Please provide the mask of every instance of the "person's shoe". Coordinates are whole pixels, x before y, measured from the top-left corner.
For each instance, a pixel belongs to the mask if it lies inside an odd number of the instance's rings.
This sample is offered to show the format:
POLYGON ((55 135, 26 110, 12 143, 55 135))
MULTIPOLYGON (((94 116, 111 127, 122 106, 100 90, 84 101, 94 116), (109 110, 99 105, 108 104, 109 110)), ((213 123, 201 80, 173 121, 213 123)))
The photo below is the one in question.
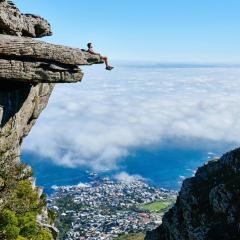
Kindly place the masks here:
POLYGON ((115 67, 109 66, 108 67, 107 65, 106 70, 110 70, 109 71, 113 69, 115 67))

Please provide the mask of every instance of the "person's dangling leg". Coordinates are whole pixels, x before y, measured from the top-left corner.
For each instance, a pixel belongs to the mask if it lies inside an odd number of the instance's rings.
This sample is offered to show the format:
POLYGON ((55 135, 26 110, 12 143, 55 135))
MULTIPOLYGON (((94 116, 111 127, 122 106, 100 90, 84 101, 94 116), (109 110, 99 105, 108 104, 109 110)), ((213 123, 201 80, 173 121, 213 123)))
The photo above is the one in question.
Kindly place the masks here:
POLYGON ((113 68, 113 67, 109 65, 108 61, 108 57, 104 56, 101 56, 101 58, 104 62, 106 66, 106 70, 112 70, 113 68))
POLYGON ((104 62, 107 68, 109 66, 108 62, 108 58, 104 56, 101 56, 101 58, 104 62))

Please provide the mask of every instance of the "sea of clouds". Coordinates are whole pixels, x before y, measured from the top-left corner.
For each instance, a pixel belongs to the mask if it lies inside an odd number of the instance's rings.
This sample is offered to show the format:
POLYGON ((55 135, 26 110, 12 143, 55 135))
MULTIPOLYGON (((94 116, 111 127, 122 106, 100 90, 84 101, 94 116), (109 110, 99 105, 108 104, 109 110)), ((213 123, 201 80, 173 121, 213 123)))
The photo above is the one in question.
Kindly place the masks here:
POLYGON ((147 147, 156 144, 160 145, 166 139, 179 139, 191 145, 191 139, 198 139, 204 142, 217 141, 232 142, 236 144, 240 144, 240 68, 221 67, 189 68, 147 67, 120 66, 109 72, 105 71, 103 66, 84 67, 85 77, 82 83, 72 84, 61 84, 57 85, 47 108, 43 113, 24 144, 24 151, 32 152, 52 160, 57 164, 70 167, 85 166, 98 170, 107 169, 116 169, 120 159, 130 154, 133 149, 147 147))

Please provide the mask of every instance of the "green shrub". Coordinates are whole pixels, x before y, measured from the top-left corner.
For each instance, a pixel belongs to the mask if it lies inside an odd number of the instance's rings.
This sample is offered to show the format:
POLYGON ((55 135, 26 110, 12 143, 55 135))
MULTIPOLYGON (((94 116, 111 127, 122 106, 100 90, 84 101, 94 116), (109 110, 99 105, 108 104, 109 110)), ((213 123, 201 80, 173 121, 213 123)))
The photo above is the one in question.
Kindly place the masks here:
POLYGON ((16 240, 27 240, 27 239, 21 236, 18 236, 16 240))
POLYGON ((5 209, 6 210, 3 210, 0 214, 0 229, 5 227, 9 225, 16 226, 18 225, 18 220, 16 216, 15 212, 5 209))
POLYGON ((12 196, 9 200, 8 205, 7 203, 8 208, 9 208, 19 214, 23 214, 30 211, 34 210, 35 212, 38 208, 39 202, 38 194, 32 187, 32 183, 28 180, 23 180, 18 182, 16 187, 14 191, 13 192, 12 196))
POLYGON ((20 215, 18 218, 19 226, 23 228, 24 226, 32 222, 35 222, 36 218, 36 213, 30 212, 26 213, 24 215, 20 215))
POLYGON ((5 236, 6 240, 12 240, 17 238, 19 234, 20 230, 21 229, 15 226, 7 225, 5 229, 5 236))
POLYGON ((45 229, 41 229, 43 230, 40 230, 38 234, 34 239, 35 240, 53 240, 52 234, 47 230, 45 229))
POLYGON ((18 226, 18 220, 14 212, 4 209, 0 214, 0 236, 5 239, 8 240, 17 239, 15 238, 19 235, 20 229, 18 226))
POLYGON ((23 164, 6 164, 6 162, 11 162, 11 158, 10 160, 3 158, 0 153, 0 178, 4 183, 4 188, 1 189, 0 194, 0 199, 3 200, 2 204, 0 206, 0 240, 52 240, 53 238, 51 232, 40 226, 37 221, 37 215, 41 213, 45 209, 46 203, 46 196, 39 197, 37 190, 33 188, 31 180, 29 178, 32 174, 31 169, 23 164))
POLYGON ((20 234, 21 236, 26 237, 33 237, 37 235, 38 234, 38 230, 39 230, 38 226, 35 222, 31 222, 27 224, 21 229, 20 234))

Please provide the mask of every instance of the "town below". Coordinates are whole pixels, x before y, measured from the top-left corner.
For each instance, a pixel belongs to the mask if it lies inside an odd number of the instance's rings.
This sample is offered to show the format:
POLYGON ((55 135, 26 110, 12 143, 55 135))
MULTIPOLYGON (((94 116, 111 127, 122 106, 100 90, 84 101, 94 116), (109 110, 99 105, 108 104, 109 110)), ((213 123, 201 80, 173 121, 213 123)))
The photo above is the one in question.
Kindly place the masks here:
POLYGON ((89 239, 93 240, 104 239, 108 240, 116 238, 121 239, 131 239, 132 236, 136 236, 139 238, 143 238, 146 231, 153 230, 161 224, 163 214, 172 206, 176 199, 177 193, 174 191, 154 187, 140 179, 136 179, 129 181, 111 179, 107 177, 101 178, 91 173, 91 181, 85 184, 81 184, 74 186, 66 186, 54 187, 54 193, 48 198, 49 209, 57 213, 57 226, 60 231, 60 240, 66 239, 70 240, 85 239, 89 239))

